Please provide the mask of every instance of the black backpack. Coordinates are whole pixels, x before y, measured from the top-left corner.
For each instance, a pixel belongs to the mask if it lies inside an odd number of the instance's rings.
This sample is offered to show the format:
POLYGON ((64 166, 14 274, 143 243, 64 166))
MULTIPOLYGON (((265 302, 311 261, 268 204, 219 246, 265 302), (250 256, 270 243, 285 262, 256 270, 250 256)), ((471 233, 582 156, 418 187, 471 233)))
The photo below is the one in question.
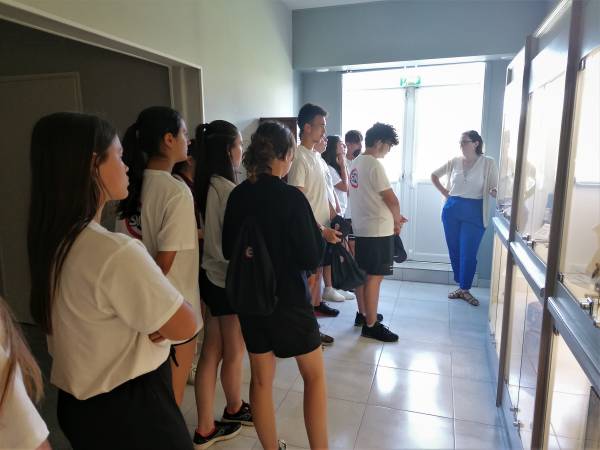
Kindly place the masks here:
POLYGON ((364 284, 366 280, 366 273, 360 268, 351 254, 340 242, 331 246, 330 249, 332 257, 331 262, 331 266, 332 284, 333 288, 338 289, 347 290, 354 289, 364 284))
POLYGON ((278 301, 276 293, 276 277, 272 262, 260 228, 255 216, 248 216, 242 224, 240 231, 233 248, 232 256, 229 262, 226 279, 226 294, 231 307, 237 314, 256 315, 269 315, 273 313, 278 301))

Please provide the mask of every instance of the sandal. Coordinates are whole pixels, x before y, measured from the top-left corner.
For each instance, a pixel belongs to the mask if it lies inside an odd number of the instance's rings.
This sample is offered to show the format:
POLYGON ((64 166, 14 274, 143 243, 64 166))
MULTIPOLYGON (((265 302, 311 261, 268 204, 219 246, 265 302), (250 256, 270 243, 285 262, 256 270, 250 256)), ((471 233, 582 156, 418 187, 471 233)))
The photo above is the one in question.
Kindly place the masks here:
POLYGON ((467 291, 462 291, 460 297, 461 298, 463 299, 471 305, 474 306, 478 306, 480 302, 467 291))
POLYGON ((459 288, 459 289, 449 293, 448 296, 449 299, 458 299, 462 298, 462 289, 459 288))

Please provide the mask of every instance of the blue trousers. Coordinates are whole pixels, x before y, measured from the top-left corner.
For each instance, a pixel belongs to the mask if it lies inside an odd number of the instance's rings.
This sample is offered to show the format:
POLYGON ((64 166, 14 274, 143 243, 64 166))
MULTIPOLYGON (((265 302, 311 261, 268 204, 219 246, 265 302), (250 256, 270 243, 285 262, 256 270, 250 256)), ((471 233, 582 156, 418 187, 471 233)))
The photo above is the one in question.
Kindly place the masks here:
POLYGON ((471 199, 452 196, 447 199, 442 211, 442 221, 455 281, 463 289, 467 290, 471 288, 476 269, 478 249, 485 230, 482 217, 483 199, 471 199))

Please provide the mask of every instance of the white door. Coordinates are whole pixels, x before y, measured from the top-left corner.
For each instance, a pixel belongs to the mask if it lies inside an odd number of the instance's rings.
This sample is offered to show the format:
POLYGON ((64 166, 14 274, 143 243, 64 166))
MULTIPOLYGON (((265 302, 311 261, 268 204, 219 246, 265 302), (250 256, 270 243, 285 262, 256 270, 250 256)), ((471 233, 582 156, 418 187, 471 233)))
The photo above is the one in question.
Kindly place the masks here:
POLYGON ((414 90, 414 136, 412 144, 407 146, 407 166, 412 168, 405 176, 403 182, 403 209, 409 220, 403 231, 403 237, 409 250, 409 256, 412 260, 435 262, 449 262, 447 248, 441 222, 441 211, 444 199, 431 183, 430 176, 432 172, 450 159, 461 154, 459 143, 462 132, 473 129, 480 131, 482 118, 483 90, 482 85, 476 84, 428 87, 421 87, 414 90))
POLYGON ((393 188, 400 200, 401 211, 409 220, 401 234, 409 259, 428 262, 449 262, 448 254, 441 222, 441 213, 443 198, 431 183, 429 174, 453 157, 460 155, 459 139, 462 132, 472 129, 481 131, 485 63, 470 63, 438 66, 349 73, 343 75, 342 114, 343 130, 358 129, 364 133, 376 121, 393 124, 398 132, 400 145, 396 147, 382 160, 393 188))
POLYGON ((82 105, 78 73, 65 73, 61 74, 38 75, 0 78, 0 161, 0 196, 2 204, 0 208, 0 291, 8 302, 18 321, 32 323, 29 308, 30 283, 26 240, 30 191, 30 176, 29 153, 31 133, 34 124, 41 117, 52 112, 65 111, 82 111, 82 105))

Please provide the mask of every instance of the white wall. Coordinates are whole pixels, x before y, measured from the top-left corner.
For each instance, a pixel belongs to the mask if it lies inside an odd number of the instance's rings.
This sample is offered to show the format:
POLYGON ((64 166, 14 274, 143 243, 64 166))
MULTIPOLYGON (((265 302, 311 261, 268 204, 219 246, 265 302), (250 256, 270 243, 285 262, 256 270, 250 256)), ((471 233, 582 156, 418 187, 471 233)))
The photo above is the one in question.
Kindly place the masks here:
POLYGON ((522 47, 526 36, 534 30, 548 12, 548 0, 403 0, 399 1, 385 1, 334 7, 299 10, 293 12, 294 38, 294 68, 303 70, 322 67, 442 58, 515 53, 522 47))
POLYGON ((201 65, 204 71, 205 112, 207 120, 222 119, 230 120, 247 134, 254 126, 254 120, 262 116, 286 116, 294 114, 294 77, 292 67, 292 15, 287 6, 276 0, 53 0, 10 0, 13 4, 36 8, 74 22, 79 25, 103 32, 151 49, 201 65))

